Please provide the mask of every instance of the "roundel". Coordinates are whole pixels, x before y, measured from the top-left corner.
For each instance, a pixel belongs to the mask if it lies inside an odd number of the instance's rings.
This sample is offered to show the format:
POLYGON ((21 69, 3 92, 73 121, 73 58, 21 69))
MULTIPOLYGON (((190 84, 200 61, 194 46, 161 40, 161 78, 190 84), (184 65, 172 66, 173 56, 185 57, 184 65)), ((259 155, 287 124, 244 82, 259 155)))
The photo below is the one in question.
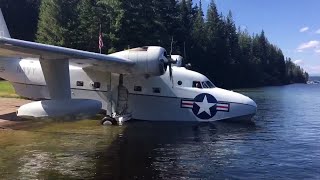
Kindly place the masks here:
POLYGON ((216 105, 217 107, 217 101, 215 97, 211 95, 206 93, 203 93, 198 95, 194 98, 194 102, 192 110, 193 112, 198 118, 207 120, 208 119, 209 119, 216 115, 217 111, 216 105))

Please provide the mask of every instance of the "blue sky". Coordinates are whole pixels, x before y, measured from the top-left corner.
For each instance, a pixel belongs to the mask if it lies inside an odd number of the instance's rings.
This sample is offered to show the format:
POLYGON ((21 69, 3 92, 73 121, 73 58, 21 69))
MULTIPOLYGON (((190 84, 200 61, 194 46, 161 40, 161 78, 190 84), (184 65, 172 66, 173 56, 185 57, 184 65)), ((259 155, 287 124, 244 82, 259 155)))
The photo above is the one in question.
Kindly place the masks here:
MULTIPOLYGON (((263 1, 259 0, 215 0, 219 12, 222 12, 225 16, 231 9, 236 25, 246 29, 251 33, 259 33, 263 29, 270 42, 276 45, 282 49, 285 56, 290 57, 295 63, 301 65, 310 75, 320 75, 320 0, 267 0, 263 1)), ((210 0, 202 0, 203 7, 205 11, 205 15, 210 0)), ((194 3, 198 3, 200 0, 194 0, 194 3)))

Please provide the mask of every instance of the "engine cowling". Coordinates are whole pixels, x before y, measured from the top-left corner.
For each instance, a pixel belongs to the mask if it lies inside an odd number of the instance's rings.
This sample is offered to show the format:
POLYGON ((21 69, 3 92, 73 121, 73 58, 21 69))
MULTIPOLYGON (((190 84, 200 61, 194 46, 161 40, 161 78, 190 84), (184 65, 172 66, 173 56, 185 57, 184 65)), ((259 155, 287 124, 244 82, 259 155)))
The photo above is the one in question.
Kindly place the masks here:
POLYGON ((117 57, 129 59, 135 62, 135 65, 131 68, 130 73, 131 74, 138 74, 150 76, 160 76, 164 74, 166 72, 167 68, 167 62, 168 62, 166 50, 164 48, 156 46, 147 46, 145 47, 141 47, 127 50, 118 52, 110 55, 117 57))

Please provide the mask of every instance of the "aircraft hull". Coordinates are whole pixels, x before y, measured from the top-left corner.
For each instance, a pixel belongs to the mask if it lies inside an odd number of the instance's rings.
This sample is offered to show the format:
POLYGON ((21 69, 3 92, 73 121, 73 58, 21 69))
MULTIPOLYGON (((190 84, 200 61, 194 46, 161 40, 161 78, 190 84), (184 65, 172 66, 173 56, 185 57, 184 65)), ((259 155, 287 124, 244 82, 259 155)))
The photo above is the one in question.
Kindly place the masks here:
MULTIPOLYGON (((175 76, 173 81, 170 80, 167 72, 164 76, 147 78, 128 75, 124 77, 124 85, 127 89, 127 101, 123 103, 128 105, 127 113, 134 119, 150 121, 178 121, 201 122, 207 122, 227 119, 240 120, 245 120, 250 119, 256 112, 257 106, 251 99, 238 93, 218 88, 201 89, 189 87, 177 86, 179 80, 183 81, 188 86, 188 80, 191 87, 192 79, 196 79, 200 81, 208 81, 206 77, 198 73, 181 68, 175 67, 174 72, 175 76), (207 109, 199 106, 202 104, 210 105, 207 109), (142 90, 138 92, 135 90, 136 86, 140 86, 142 90), (155 92, 153 88, 158 88, 160 92, 155 92)), ((118 96, 119 74, 85 71, 81 68, 70 66, 70 77, 71 99, 90 99, 102 102, 102 109, 106 110, 109 115, 117 109, 118 96), (101 88, 96 88, 92 87, 94 81, 101 83, 101 88), (77 86, 78 81, 82 82, 84 86, 77 86)), ((2 65, 5 62, 5 71, 0 73, 0 76, 6 79, 12 83, 17 93, 21 96, 35 100, 50 99, 49 92, 38 60, 11 60, 11 61, 2 61, 2 65)))

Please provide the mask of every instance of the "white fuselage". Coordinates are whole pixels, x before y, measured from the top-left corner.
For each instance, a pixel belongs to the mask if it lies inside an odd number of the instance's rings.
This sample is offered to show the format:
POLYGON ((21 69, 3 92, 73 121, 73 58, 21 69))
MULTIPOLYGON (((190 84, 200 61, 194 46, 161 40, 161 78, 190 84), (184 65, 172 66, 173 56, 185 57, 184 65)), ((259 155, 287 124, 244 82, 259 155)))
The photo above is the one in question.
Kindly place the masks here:
MULTIPOLYGON (((95 71, 70 65, 70 75, 71 93, 73 99, 94 99, 102 102, 103 109, 107 110, 108 115, 117 110, 119 104, 125 104, 126 113, 130 113, 133 119, 157 121, 213 121, 225 119, 250 118, 256 113, 257 104, 249 98, 241 94, 215 87, 211 88, 201 88, 193 87, 195 82, 204 82, 211 81, 202 74, 180 67, 173 67, 173 80, 170 79, 168 70, 163 76, 156 76, 146 77, 139 75, 123 75, 123 85, 128 91, 121 91, 122 95, 119 95, 120 91, 118 90, 119 82, 119 75, 117 74, 95 71), (123 92, 128 93, 123 95, 123 92)), ((50 97, 39 61, 38 59, 10 59, 0 58, 0 77, 4 78, 12 83, 18 95, 32 99, 50 99, 50 97)))

